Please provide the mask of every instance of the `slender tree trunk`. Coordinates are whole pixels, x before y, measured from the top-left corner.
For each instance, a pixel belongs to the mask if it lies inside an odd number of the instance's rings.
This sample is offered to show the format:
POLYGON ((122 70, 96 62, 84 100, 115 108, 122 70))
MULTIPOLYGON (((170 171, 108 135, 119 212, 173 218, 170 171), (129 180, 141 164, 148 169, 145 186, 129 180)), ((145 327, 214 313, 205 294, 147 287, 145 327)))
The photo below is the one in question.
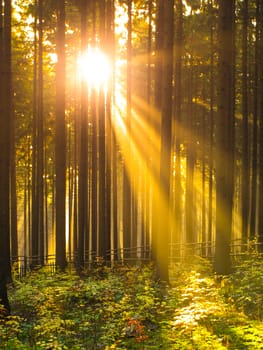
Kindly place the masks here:
POLYGON ((10 227, 11 233, 11 252, 12 262, 17 261, 18 257, 18 242, 17 219, 17 183, 16 160, 15 137, 15 121, 14 119, 13 106, 11 111, 10 128, 10 183, 10 193, 11 199, 10 203, 11 207, 10 206, 10 210, 11 219, 10 217, 11 229, 10 227))
MULTIPOLYGON (((183 44, 183 7, 182 0, 178 0, 174 3, 176 4, 175 21, 176 25, 175 32, 175 48, 176 46, 175 55, 175 92, 174 115, 175 123, 174 132, 175 152, 176 158, 175 162, 174 189, 174 202, 173 206, 174 228, 174 239, 176 244, 180 243, 182 234, 181 223, 182 219, 181 214, 181 201, 182 197, 181 176, 181 156, 180 152, 181 136, 181 131, 180 127, 182 122, 182 116, 181 118, 182 110, 182 66, 183 44)), ((178 250, 175 255, 179 254, 178 250)))
MULTIPOLYGON (((112 213, 113 215, 112 206, 112 163, 113 151, 116 151, 113 147, 114 143, 113 142, 112 114, 111 107, 113 92, 113 82, 112 75, 107 83, 106 108, 106 172, 106 204, 105 223, 107 239, 106 252, 106 259, 111 261, 112 257, 112 213)), ((114 5, 114 0, 108 0, 106 8, 106 38, 105 36, 107 54, 112 72, 114 67, 114 5)))
POLYGON ((259 207, 258 232, 259 232, 258 237, 259 248, 260 252, 263 252, 263 6, 262 1, 257 0, 257 19, 258 31, 259 31, 257 40, 256 45, 258 45, 258 52, 259 50, 258 60, 256 63, 258 66, 258 103, 259 103, 258 107, 259 123, 259 198, 258 209, 259 207))
POLYGON ((99 121, 99 178, 99 218, 98 222, 99 228, 98 226, 99 238, 99 256, 105 260, 106 256, 106 250, 109 243, 108 240, 109 236, 108 235, 108 228, 105 227, 106 222, 105 218, 106 212, 106 196, 105 198, 106 192, 106 163, 105 134, 106 130, 105 117, 105 96, 104 92, 101 87, 98 98, 99 108, 99 113, 98 117, 99 121))
MULTIPOLYGON (((99 226, 98 228, 99 234, 99 253, 98 251, 99 256, 105 260, 106 256, 106 249, 108 241, 107 229, 105 225, 106 223, 106 158, 106 153, 105 140, 106 134, 105 95, 103 87, 101 85, 98 97, 98 107, 99 111, 98 116, 99 124, 98 122, 99 130, 99 190, 99 218, 98 222, 99 226)), ((105 43, 105 8, 106 4, 105 0, 99 0, 99 30, 100 40, 102 47, 105 43)))
MULTIPOLYGON (((144 220, 145 220, 143 228, 142 236, 143 258, 149 259, 150 255, 150 250, 149 252, 150 244, 150 228, 151 206, 151 199, 152 177, 152 162, 150 158, 153 154, 153 150, 151 146, 151 140, 152 136, 150 131, 147 136, 147 141, 146 145, 147 149, 145 152, 145 157, 148 153, 150 156, 146 161, 147 167, 146 176, 144 182, 145 191, 144 196, 144 220)), ((151 106, 152 104, 152 57, 153 35, 153 4, 152 0, 148 0, 148 11, 149 21, 148 30, 147 53, 147 67, 146 94, 148 109, 147 122, 149 126, 149 130, 151 130, 152 120, 151 106)))
POLYGON ((249 130, 248 115, 248 55, 248 0, 244 0, 243 4, 243 8, 242 39, 242 119, 243 123, 242 127, 243 131, 243 137, 242 160, 242 244, 246 243, 248 236, 248 229, 249 207, 249 189, 248 180, 250 176, 249 157, 249 137, 248 130, 249 130))
POLYGON ((66 266, 66 248, 65 225, 65 210, 66 182, 66 140, 65 117, 65 4, 64 0, 59 0, 57 4, 57 56, 58 58, 56 76, 56 123, 55 146, 55 155, 56 159, 55 164, 56 176, 56 180, 55 184, 56 188, 56 218, 55 216, 56 224, 56 265, 62 270, 64 270, 66 266))
POLYGON ((257 219, 257 189, 258 167, 258 161, 259 127, 259 115, 258 111, 259 99, 259 65, 260 59, 259 45, 259 34, 260 30, 259 23, 259 12, 260 0, 257 0, 256 15, 256 34, 255 57, 254 85, 253 90, 254 95, 253 104, 253 119, 252 142, 252 160, 251 169, 252 173, 251 178, 251 203, 250 226, 250 240, 255 240, 257 231, 256 223, 257 219))
POLYGON ((38 197, 39 202, 38 206, 39 210, 38 217, 39 225, 38 223, 39 233, 39 246, 40 264, 44 266, 44 251, 45 247, 44 238, 44 138, 43 107, 43 1, 39 0, 38 6, 39 22, 39 48, 38 55, 39 53, 38 62, 38 128, 38 138, 37 142, 38 154, 37 165, 38 169, 37 173, 38 179, 37 178, 38 186, 37 192, 39 192, 38 197))
POLYGON ((231 265, 230 258, 230 244, 232 228, 233 192, 234 158, 234 105, 235 101, 234 88, 234 12, 235 4, 234 0, 221 0, 219 4, 219 80, 218 97, 217 128, 216 176, 216 241, 214 269, 219 274, 229 274, 231 265))
POLYGON ((172 127, 172 92, 173 70, 173 55, 174 15, 174 0, 166 0, 164 7, 164 43, 163 47, 164 51, 163 62, 162 99, 162 107, 161 111, 162 115, 161 124, 161 143, 160 166, 160 200, 162 198, 160 212, 161 216, 159 221, 158 234, 157 259, 157 269, 158 277, 162 280, 168 282, 169 280, 168 264, 170 235, 171 235, 171 219, 170 196, 171 147, 172 127))
MULTIPOLYGON (((128 162, 130 162, 130 148, 129 146, 126 153, 124 156, 124 162, 123 185, 123 239, 124 259, 130 259, 131 238, 132 214, 132 200, 131 179, 131 175, 129 172, 128 162)), ((132 59, 132 17, 131 13, 132 9, 132 0, 127 0, 128 10, 128 27, 127 50, 127 93, 126 98, 127 102, 126 119, 126 126, 127 134, 129 139, 128 143, 130 142, 131 134, 131 101, 132 81, 131 77, 132 73, 131 69, 132 69, 131 63, 132 59)))
POLYGON ((10 207, 9 203, 10 169, 10 121, 12 117, 12 100, 11 71, 11 0, 5 0, 0 6, 0 12, 1 16, 0 23, 0 77, 1 81, 0 88, 0 162, 0 191, 1 195, 0 208, 0 303, 4 306, 6 315, 10 313, 10 307, 7 294, 7 284, 11 279, 10 246, 10 207))
POLYGON ((38 87, 37 82, 38 60, 38 38, 37 40, 38 34, 37 30, 38 24, 38 2, 39 1, 35 0, 34 6, 35 6, 34 32, 34 56, 33 79, 33 116, 32 127, 33 131, 32 140, 32 200, 32 239, 31 243, 32 267, 34 267, 39 264, 39 222, 38 218, 39 208, 39 202, 38 179, 38 131, 37 129, 38 125, 37 121, 38 117, 38 96, 37 89, 38 87))
MULTIPOLYGON (((193 249, 193 245, 195 238, 196 234, 194 232, 194 173, 195 151, 195 145, 194 128, 193 117, 194 113, 193 106, 193 87, 194 83, 193 76, 193 56, 190 52, 189 72, 187 88, 188 93, 187 94, 187 119, 184 123, 186 127, 185 139, 186 145, 186 184, 185 213, 186 235, 186 241, 188 253, 192 255, 194 253, 193 249)), ((191 40, 193 40, 193 35, 191 35, 191 40)))
MULTIPOLYGON (((117 198, 118 194, 117 183, 117 151, 118 153, 117 146, 116 137, 113 128, 113 116, 111 116, 111 128, 110 133, 111 131, 112 153, 111 158, 112 180, 112 205, 111 210, 112 214, 111 216, 112 220, 111 224, 112 230, 113 252, 113 260, 115 261, 119 260, 119 246, 118 223, 118 211, 117 198)), ((116 74, 115 69, 115 54, 116 56, 115 47, 115 34, 114 36, 115 30, 114 28, 115 24, 115 0, 111 0, 111 15, 112 27, 111 38, 109 42, 111 54, 110 56, 112 60, 112 86, 111 103, 114 103, 114 94, 115 78, 116 74)))
MULTIPOLYGON (((87 84, 84 80, 81 83, 81 102, 80 135, 80 146, 79 169, 79 175, 78 218, 78 269, 83 269, 85 262, 85 241, 88 236, 88 167, 88 129, 87 106, 87 84)), ((87 3, 83 0, 82 0, 80 9, 81 13, 81 51, 84 52, 87 48, 87 3)))
POLYGON ((116 138, 114 132, 112 134, 112 188, 112 225, 113 243, 114 261, 116 261, 120 260, 119 247, 118 223, 118 209, 117 200, 118 196, 117 175, 117 147, 116 138))
MULTIPOLYGON (((156 20, 155 43, 155 49, 156 53, 155 58, 154 83, 154 103, 156 110, 156 114, 154 119, 151 124, 153 131, 157 135, 159 135, 159 130, 160 126, 162 99, 161 91, 162 81, 162 57, 164 48, 163 47, 164 43, 163 38, 164 40, 164 1, 160 0, 156 0, 156 20)), ((159 212, 159 204, 158 191, 157 186, 153 186, 152 189, 152 257, 153 261, 157 261, 158 233, 158 229, 160 217, 159 212)), ((160 161, 159 154, 152 154, 152 166, 151 171, 153 178, 154 183, 158 184, 160 180, 160 161)), ((160 140, 154 140, 155 144, 152 145, 159 150, 159 144, 160 140)))
MULTIPOLYGON (((91 109, 92 131, 92 140, 91 138, 92 146, 91 163, 92 167, 91 182, 92 189, 91 190, 91 211, 92 241, 92 249, 91 247, 92 255, 95 259, 97 253, 98 233, 98 196, 97 192, 98 186, 98 163, 97 159, 98 147, 98 126, 97 113, 96 102, 97 100, 95 90, 91 90, 91 109)), ((92 19, 94 25, 96 22, 96 2, 94 1, 91 5, 92 19)), ((95 24, 94 26, 93 24, 92 39, 95 43, 96 31, 95 24)))
POLYGON ((91 204, 92 206, 91 211, 92 215, 91 219, 92 231, 92 255, 96 255, 97 250, 98 230, 98 202, 97 189, 98 185, 97 172, 98 167, 97 162, 97 156, 98 148, 97 144, 98 138, 97 118, 96 105, 96 100, 95 91, 91 91, 91 103, 92 125, 92 153, 91 157, 92 169, 91 179, 92 185, 92 191, 91 204))
POLYGON ((213 12, 212 14, 213 9, 213 5, 212 0, 210 0, 209 6, 210 12, 211 10, 210 17, 210 73, 209 71, 210 79, 210 101, 209 112, 210 120, 209 127, 210 125, 209 150, 209 177, 208 198, 209 198, 208 211, 208 256, 211 256, 212 252, 212 240, 213 234, 212 236, 213 226, 213 186, 214 180, 213 182, 214 168, 214 118, 215 90, 214 85, 215 87, 214 70, 214 33, 213 12))
MULTIPOLYGON (((11 198, 10 205, 10 222, 11 226, 10 230, 11 234, 11 252, 12 262, 17 261, 18 259, 18 242, 17 219, 17 183, 16 160, 15 136, 16 123, 15 119, 12 100, 11 102, 10 109, 11 109, 10 114, 11 115, 10 122, 10 194, 11 198)), ((2 52, 0 52, 0 55, 2 55, 2 52)), ((1 15, 1 9, 0 12, 1 15)), ((0 31, 1 33, 1 28, 0 31)), ((12 90, 12 85, 11 88, 12 90)), ((0 92, 1 94, 1 89, 0 92)), ((0 103, 1 105, 1 100, 0 103)))

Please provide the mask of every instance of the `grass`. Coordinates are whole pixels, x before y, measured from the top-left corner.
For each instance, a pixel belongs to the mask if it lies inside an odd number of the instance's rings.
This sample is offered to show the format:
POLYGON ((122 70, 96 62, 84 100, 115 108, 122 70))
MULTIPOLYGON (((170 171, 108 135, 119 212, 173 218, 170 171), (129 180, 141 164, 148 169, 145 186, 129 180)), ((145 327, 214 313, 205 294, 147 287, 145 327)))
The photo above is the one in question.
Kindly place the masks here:
POLYGON ((142 267, 99 268, 80 277, 74 273, 57 273, 53 276, 44 268, 21 279, 15 279, 14 284, 8 291, 12 309, 12 316, 0 320, 0 349, 9 349, 140 349, 188 350, 199 349, 263 349, 262 295, 263 277, 263 262, 255 253, 245 258, 229 277, 219 279, 213 274, 210 264, 205 260, 197 258, 189 264, 185 262, 172 265, 170 273, 171 283, 168 287, 154 280, 154 268, 150 265, 142 267))

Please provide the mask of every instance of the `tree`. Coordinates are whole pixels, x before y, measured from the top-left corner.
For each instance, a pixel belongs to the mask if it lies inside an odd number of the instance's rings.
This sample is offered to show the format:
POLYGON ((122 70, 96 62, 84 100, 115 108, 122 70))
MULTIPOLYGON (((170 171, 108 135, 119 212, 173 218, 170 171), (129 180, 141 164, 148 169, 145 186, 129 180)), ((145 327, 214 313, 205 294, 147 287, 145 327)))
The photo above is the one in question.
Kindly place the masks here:
POLYGON ((7 293, 7 284, 11 279, 10 246, 10 208, 9 203, 10 169, 10 121, 12 117, 12 105, 11 66, 11 0, 4 0, 4 6, 2 7, 3 2, 1 2, 0 9, 1 18, 0 21, 0 79, 0 137, 0 191, 1 195, 0 208, 0 304, 3 304, 7 314, 11 313, 7 293))
MULTIPOLYGON (((88 131, 87 108, 87 82, 81 80, 81 98, 80 115, 80 144, 79 167, 79 182, 78 215, 78 268, 83 270, 85 259, 85 239, 88 234, 88 165, 88 131)), ((81 0, 79 6, 81 13, 81 49, 83 53, 87 47, 87 2, 81 0)))
POLYGON ((230 271, 230 244, 232 228, 233 192, 234 168, 234 112, 235 100, 234 77, 234 20, 235 0, 221 0, 219 3, 219 17, 218 40, 218 81, 218 107, 216 125, 216 206, 216 239, 214 268, 216 273, 221 274, 228 274, 230 271))
POLYGON ((215 57, 214 48, 214 33, 215 29, 213 21, 214 16, 213 15, 214 10, 213 9, 213 0, 209 0, 209 17, 210 31, 209 35, 210 47, 210 56, 209 79, 210 77, 209 86, 209 116, 210 120, 209 127, 210 125, 209 140, 208 163, 209 169, 208 200, 208 241, 209 245, 208 254, 209 256, 211 253, 212 234, 213 226, 213 190, 214 160, 214 124, 215 115, 214 117, 215 94, 215 83, 214 78, 215 62, 214 55, 215 57))
POLYGON ((65 2, 61 0, 58 0, 57 5, 57 60, 58 58, 56 73, 56 120, 55 143, 55 160, 56 180, 55 184, 56 188, 56 196, 55 200, 56 204, 56 216, 55 220, 56 224, 56 264, 60 269, 64 270, 66 265, 66 248, 65 225, 65 206, 66 184, 66 142, 65 119, 65 2))
POLYGON ((33 145, 32 168, 32 251, 33 265, 38 264, 44 265, 44 159, 43 120, 43 7, 42 0, 35 1, 35 12, 34 35, 34 69, 33 114, 33 145))
POLYGON ((256 62, 258 74, 257 90, 254 92, 258 94, 257 100, 258 104, 259 128, 259 192, 258 190, 259 196, 259 206, 258 204, 259 212, 259 221, 258 225, 259 227, 258 233, 259 232, 258 236, 259 250, 263 253, 263 217, 262 219, 263 196, 262 191, 263 193, 263 67, 263 6, 262 1, 258 0, 256 5, 257 7, 257 17, 256 15, 257 27, 256 29, 258 33, 256 34, 257 39, 256 44, 258 47, 258 54, 256 62))
MULTIPOLYGON (((185 134, 186 160, 186 195, 185 202, 186 200, 185 210, 186 232, 186 243, 191 245, 190 246, 189 252, 193 252, 193 245, 196 235, 194 231, 194 174, 195 160, 196 146, 195 148, 196 141, 195 136, 194 113, 194 109, 193 100, 195 83, 194 78, 194 56, 190 48, 189 57, 190 55, 188 66, 189 64, 189 68, 187 74, 187 85, 186 87, 187 91, 186 95, 187 95, 187 118, 184 123, 185 129, 185 134)), ((194 38, 192 28, 190 36, 192 42, 194 38)))
POLYGON ((173 50, 174 28, 174 0, 167 0, 164 5, 164 24, 163 48, 162 73, 163 77, 162 81, 161 112, 161 139, 160 162, 160 195, 163 200, 161 203, 161 216, 159 220, 157 254, 157 269, 159 278, 164 281, 169 281, 168 264, 169 245, 171 230, 171 222, 170 193, 171 159, 172 115, 172 91, 173 69, 173 50))
MULTIPOLYGON (((160 140, 159 135, 160 121, 161 117, 160 113, 162 104, 162 96, 161 92, 162 82, 162 57, 164 50, 163 51, 164 28, 164 2, 160 0, 156 1, 156 19, 155 42, 155 50, 154 73, 154 105, 156 109, 156 114, 153 119, 151 125, 153 132, 158 136, 158 140, 155 141, 157 144, 152 146, 159 150, 159 144, 160 140)), ((158 214, 159 212, 159 197, 158 190, 157 186, 153 186, 152 191, 152 224, 151 222, 152 230, 152 258, 155 262, 157 259, 158 235, 158 227, 160 218, 158 214)), ((154 182, 159 185, 160 177, 160 162, 159 153, 152 154, 152 163, 151 171, 154 182)))
POLYGON ((126 124, 127 134, 129 138, 128 143, 127 151, 124 157, 123 182, 123 237, 124 259, 129 258, 130 256, 130 250, 132 241, 131 236, 135 234, 131 229, 132 225, 132 186, 131 181, 132 175, 129 171, 128 164, 130 161, 131 154, 130 150, 131 128, 131 118, 132 78, 132 13, 132 0, 127 0, 127 11, 128 17, 127 32, 127 51, 126 55, 127 57, 126 86, 127 90, 126 95, 126 101, 127 105, 126 112, 126 124))
MULTIPOLYGON (((99 122, 99 165, 99 256, 105 260, 109 260, 110 248, 110 227, 107 222, 108 214, 106 210, 108 201, 107 195, 106 180, 106 160, 107 156, 106 151, 106 98, 104 88, 105 87, 101 86, 99 92, 98 100, 99 108, 98 116, 99 122)), ((105 0, 99 0, 99 29, 100 41, 102 48, 106 42, 106 4, 105 0)))
POLYGON ((181 135, 180 126, 182 122, 182 67, 183 45, 183 7, 182 0, 177 0, 175 3, 176 7, 175 18, 175 64, 175 68, 174 109, 174 120, 176 125, 174 135, 175 150, 176 158, 174 182, 174 211, 173 215, 174 219, 174 227, 175 241, 176 243, 180 242, 181 234, 181 198, 182 194, 181 187, 181 157, 180 153, 181 135))
POLYGON ((243 21, 242 26, 242 102, 243 138, 242 161, 242 237, 243 245, 246 241, 248 236, 248 229, 249 207, 249 187, 247 181, 249 178, 250 171, 249 162, 249 140, 248 105, 248 0, 244 0, 243 5, 242 11, 243 15, 242 17, 243 21))
MULTIPOLYGON (((105 258, 110 261, 111 257, 111 253, 113 245, 116 240, 116 225, 117 213, 114 207, 112 207, 111 197, 112 193, 112 175, 113 167, 112 162, 113 156, 113 152, 115 152, 114 141, 114 137, 112 127, 112 114, 111 110, 112 106, 111 104, 113 93, 113 80, 109 79, 105 101, 106 129, 105 133, 106 143, 106 163, 105 198, 106 203, 105 216, 106 239, 105 250, 105 258), (111 244, 111 238, 113 235, 113 244, 111 244), (111 221, 112 220, 113 224, 111 227, 111 221)), ((106 51, 108 56, 112 71, 114 70, 114 4, 114 0, 108 0, 106 4, 106 20, 105 43, 106 51)), ((112 74, 113 77, 113 71, 112 74)))

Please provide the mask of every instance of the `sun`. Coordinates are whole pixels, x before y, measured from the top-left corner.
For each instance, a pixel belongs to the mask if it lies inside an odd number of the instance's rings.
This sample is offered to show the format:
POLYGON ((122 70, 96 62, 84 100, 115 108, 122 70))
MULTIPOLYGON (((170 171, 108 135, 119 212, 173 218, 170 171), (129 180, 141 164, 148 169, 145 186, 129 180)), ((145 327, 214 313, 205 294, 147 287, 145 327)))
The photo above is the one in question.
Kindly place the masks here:
POLYGON ((103 51, 96 47, 88 47, 87 50, 80 55, 78 61, 78 69, 80 77, 85 82, 90 86, 98 90, 101 88, 107 88, 107 83, 111 75, 111 71, 109 59, 103 51))

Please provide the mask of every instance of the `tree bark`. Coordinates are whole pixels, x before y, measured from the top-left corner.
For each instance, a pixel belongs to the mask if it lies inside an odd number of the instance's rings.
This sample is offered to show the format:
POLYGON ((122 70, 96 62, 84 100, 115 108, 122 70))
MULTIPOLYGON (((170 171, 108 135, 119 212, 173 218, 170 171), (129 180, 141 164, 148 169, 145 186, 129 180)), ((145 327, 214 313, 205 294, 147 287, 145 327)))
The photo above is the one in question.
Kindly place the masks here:
MULTIPOLYGON (((123 250, 124 260, 130 258, 131 248, 132 238, 131 240, 132 214, 132 195, 131 182, 132 174, 129 173, 129 167, 128 162, 130 162, 131 153, 130 152, 130 146, 128 146, 126 154, 124 156, 123 183, 123 250)), ((128 138, 128 145, 130 145, 131 131, 131 96, 132 82, 131 78, 132 72, 132 67, 131 63, 132 59, 132 15, 131 11, 132 9, 132 0, 127 0, 128 10, 128 27, 127 50, 127 87, 126 98, 127 102, 126 115, 126 127, 128 138)))
POLYGON ((244 0, 242 9, 243 13, 242 34, 242 121, 243 137, 242 160, 242 244, 246 244, 248 236, 248 229, 249 207, 249 189, 248 180, 250 176, 249 155, 249 136, 248 129, 249 131, 248 114, 248 50, 248 0, 244 0))
MULTIPOLYGON (((88 235, 88 130, 87 107, 88 103, 87 98, 87 82, 83 81, 81 83, 81 105, 80 128, 80 145, 79 168, 78 209, 78 264, 77 268, 81 270, 84 268, 85 260, 85 249, 86 239, 88 235)), ((87 48, 87 3, 83 0, 82 0, 80 4, 81 18, 81 50, 83 54, 87 48)))
POLYGON ((1 18, 0 21, 0 77, 1 81, 0 88, 0 162, 0 191, 1 195, 0 208, 0 303, 4 306, 5 310, 4 314, 6 315, 10 313, 10 307, 7 294, 7 284, 11 279, 10 244, 10 210, 9 199, 10 177, 10 121, 12 117, 12 98, 11 69, 11 0, 5 0, 3 7, 1 2, 0 11, 1 18))
POLYGON ((258 237, 259 251, 263 253, 263 6, 262 1, 257 0, 257 29, 258 31, 256 45, 258 45, 258 60, 255 62, 258 66, 258 90, 254 93, 258 93, 258 99, 257 97, 258 105, 259 127, 259 192, 258 190, 259 196, 259 201, 258 206, 259 210, 258 227, 258 237))
POLYGON ((169 246, 171 231, 171 212, 170 199, 171 153, 172 121, 172 92, 173 70, 173 50, 174 28, 174 0, 166 0, 164 7, 164 31, 163 54, 162 75, 163 75, 162 84, 161 127, 161 142, 160 165, 160 217, 158 231, 157 262, 157 270, 158 276, 162 281, 169 282, 169 274, 168 267, 169 263, 168 259, 169 255, 169 246))
POLYGON ((55 219, 56 225, 56 265, 62 270, 64 270, 66 266, 66 248, 65 225, 65 207, 66 185, 66 140, 65 117, 65 4, 64 0, 59 0, 57 4, 57 56, 58 58, 56 74, 56 123, 55 146, 55 153, 56 161, 55 159, 56 180, 55 184, 56 188, 56 215, 55 219))
POLYGON ((230 256, 230 244, 232 229, 233 190, 234 164, 234 106, 235 102, 234 89, 234 12, 235 4, 234 0, 221 0, 219 3, 219 31, 218 35, 219 39, 219 62, 218 66, 219 74, 218 99, 218 107, 216 129, 216 140, 217 144, 216 161, 216 236, 215 259, 214 264, 215 272, 219 274, 229 274, 231 265, 230 256))

